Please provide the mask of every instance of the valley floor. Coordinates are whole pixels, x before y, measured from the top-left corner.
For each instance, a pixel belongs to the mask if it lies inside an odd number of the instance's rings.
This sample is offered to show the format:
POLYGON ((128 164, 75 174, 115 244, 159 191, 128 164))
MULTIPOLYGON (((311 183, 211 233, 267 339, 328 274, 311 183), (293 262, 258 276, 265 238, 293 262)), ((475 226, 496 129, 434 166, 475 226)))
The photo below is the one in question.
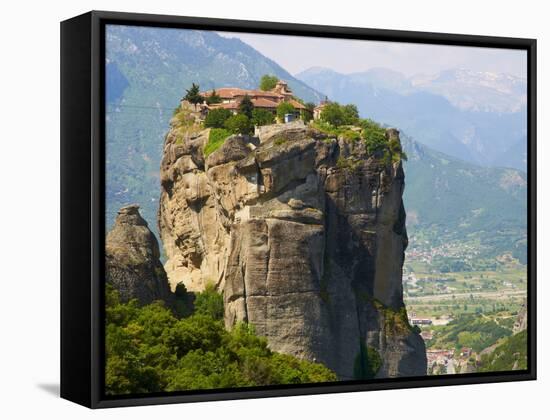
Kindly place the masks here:
POLYGON ((425 262, 425 254, 420 258, 418 254, 412 253, 407 255, 403 278, 404 284, 404 297, 410 321, 421 329, 421 334, 426 343, 428 363, 428 375, 469 373, 490 370, 510 370, 517 369, 525 363, 526 340, 518 334, 523 328, 518 325, 527 298, 526 266, 507 256, 499 259, 499 263, 494 270, 442 272, 425 262), (515 353, 506 363, 495 361, 509 347, 512 341, 523 350, 515 353))

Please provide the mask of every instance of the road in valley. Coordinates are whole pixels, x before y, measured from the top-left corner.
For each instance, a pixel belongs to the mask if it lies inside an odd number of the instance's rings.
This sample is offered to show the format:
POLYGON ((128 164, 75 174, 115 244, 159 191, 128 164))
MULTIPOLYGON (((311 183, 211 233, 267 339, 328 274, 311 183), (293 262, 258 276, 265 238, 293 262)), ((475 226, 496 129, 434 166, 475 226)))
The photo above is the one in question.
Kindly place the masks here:
POLYGON ((506 289, 506 290, 491 292, 462 292, 456 293, 438 294, 434 294, 411 297, 405 297, 408 304, 413 304, 421 301, 438 300, 449 300, 461 298, 469 298, 471 295, 475 298, 504 298, 514 296, 518 296, 525 297, 527 292, 524 290, 514 290, 506 289))

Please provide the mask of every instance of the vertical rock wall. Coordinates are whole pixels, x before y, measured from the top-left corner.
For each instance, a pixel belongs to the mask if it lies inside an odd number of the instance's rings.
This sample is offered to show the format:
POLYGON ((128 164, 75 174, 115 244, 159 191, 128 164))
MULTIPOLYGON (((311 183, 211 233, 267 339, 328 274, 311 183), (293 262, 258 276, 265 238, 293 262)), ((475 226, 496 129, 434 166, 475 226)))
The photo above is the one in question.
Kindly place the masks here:
MULTIPOLYGON (((297 123, 274 125, 261 130, 260 137, 232 136, 221 147, 205 159, 202 150, 208 138, 207 130, 181 143, 173 131, 167 134, 161 170, 162 188, 159 211, 159 228, 168 259, 165 266, 172 286, 183 280, 189 290, 201 290, 207 282, 214 282, 224 294, 226 327, 230 328, 237 322, 248 322, 254 325, 258 334, 266 337, 273 350, 324 363, 343 379, 359 378, 375 364, 377 378, 426 374, 425 348, 421 337, 409 326, 403 302, 401 273, 407 240, 403 203, 404 175, 401 162, 387 162, 380 156, 368 155, 362 142, 353 142, 332 138, 297 123), (381 366, 372 361, 379 357, 381 366)), ((399 136, 397 130, 387 130, 387 138, 399 136)))

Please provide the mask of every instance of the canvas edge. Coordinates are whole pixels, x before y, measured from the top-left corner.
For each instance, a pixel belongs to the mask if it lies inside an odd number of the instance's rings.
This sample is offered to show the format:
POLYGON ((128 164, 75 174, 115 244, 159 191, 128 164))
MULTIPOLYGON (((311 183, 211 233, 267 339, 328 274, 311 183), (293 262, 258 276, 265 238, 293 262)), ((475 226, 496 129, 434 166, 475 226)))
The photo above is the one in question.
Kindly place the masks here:
MULTIPOLYGON (((90 222, 90 229, 86 237, 91 266, 77 282, 88 289, 87 299, 80 298, 78 317, 87 320, 77 337, 89 345, 88 352, 89 381, 76 383, 67 372, 74 355, 70 354, 72 347, 67 345, 67 330, 63 331, 63 325, 74 325, 78 322, 65 319, 73 312, 67 306, 62 311, 62 397, 92 408, 100 408, 160 404, 332 393, 423 387, 504 382, 536 379, 536 161, 536 40, 532 39, 372 29, 203 18, 96 11, 62 22, 62 63, 63 59, 63 25, 74 25, 80 18, 89 23, 90 38, 89 49, 90 59, 88 92, 90 112, 80 111, 78 121, 89 122, 89 136, 81 140, 89 150, 90 183, 87 187, 84 179, 79 180, 79 185, 88 191, 90 200, 87 211, 82 210, 90 222), (529 98, 528 119, 528 190, 529 274, 528 289, 529 367, 527 371, 483 374, 473 374, 382 380, 366 383, 339 383, 301 386, 209 391, 180 394, 108 398, 103 395, 103 327, 102 318, 103 286, 102 282, 104 233, 104 122, 102 117, 104 110, 103 27, 110 23, 137 25, 195 28, 215 30, 329 37, 501 48, 525 49, 528 53, 529 98), (72 386, 80 394, 85 393, 89 398, 76 398, 72 386)), ((71 294, 67 274, 63 267, 72 267, 66 258, 76 252, 67 250, 68 242, 64 241, 63 231, 72 226, 76 218, 67 215, 67 188, 63 188, 64 179, 70 171, 64 161, 68 154, 62 150, 62 307, 71 294)), ((62 149, 67 146, 68 131, 63 129, 64 123, 74 130, 77 122, 66 123, 66 101, 61 100, 62 149)), ((62 65, 62 98, 68 72, 62 65)), ((74 57, 64 59, 74 61, 74 57)), ((77 365, 82 368, 83 362, 77 365)))

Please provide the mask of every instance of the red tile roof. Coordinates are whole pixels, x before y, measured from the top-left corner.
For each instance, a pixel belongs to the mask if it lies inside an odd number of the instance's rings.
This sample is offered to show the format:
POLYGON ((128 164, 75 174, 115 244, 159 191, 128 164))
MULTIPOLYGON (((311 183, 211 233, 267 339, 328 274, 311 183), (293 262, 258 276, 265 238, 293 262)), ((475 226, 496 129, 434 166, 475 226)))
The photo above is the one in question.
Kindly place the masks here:
POLYGON ((295 109, 306 109, 306 107, 299 102, 293 99, 288 99, 290 100, 286 101, 293 105, 295 109))
POLYGON ((252 99, 252 104, 253 102, 254 107, 263 108, 269 108, 271 109, 276 108, 279 104, 279 102, 274 101, 263 98, 258 98, 256 99, 252 99))
MULTIPOLYGON (((294 108, 300 110, 307 108, 299 102, 288 96, 292 94, 283 94, 271 91, 265 91, 254 89, 244 89, 233 87, 223 87, 221 88, 215 89, 217 95, 223 100, 235 100, 235 102, 227 103, 214 104, 209 107, 212 109, 217 108, 234 109, 238 108, 239 99, 247 95, 250 97, 255 107, 273 109, 277 107, 280 102, 286 101, 292 104, 294 108)), ((202 96, 207 97, 212 96, 213 90, 200 93, 202 96)))
POLYGON ((215 109, 219 108, 228 109, 237 109, 239 105, 239 102, 231 102, 229 103, 223 103, 213 104, 208 106, 209 109, 215 109))
MULTIPOLYGON (((221 97, 223 99, 229 99, 233 98, 237 96, 244 96, 248 90, 237 88, 227 87, 229 88, 223 88, 215 89, 217 95, 221 97)), ((210 96, 213 92, 212 90, 204 92, 201 92, 201 95, 206 97, 210 96)))

